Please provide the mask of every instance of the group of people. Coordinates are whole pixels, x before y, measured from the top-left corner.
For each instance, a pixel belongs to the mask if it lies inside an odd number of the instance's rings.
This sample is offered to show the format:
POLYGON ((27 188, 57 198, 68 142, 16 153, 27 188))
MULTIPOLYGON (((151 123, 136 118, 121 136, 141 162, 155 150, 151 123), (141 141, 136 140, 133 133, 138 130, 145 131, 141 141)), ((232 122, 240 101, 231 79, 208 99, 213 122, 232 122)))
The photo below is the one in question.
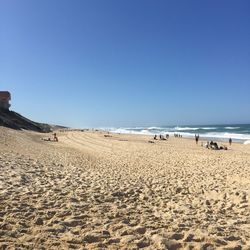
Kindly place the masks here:
POLYGON ((182 138, 182 135, 180 134, 174 134, 174 137, 177 138, 182 138))
MULTIPOLYGON (((208 141, 204 144, 202 141, 201 146, 204 146, 205 148, 217 150, 223 149, 225 150, 229 149, 227 147, 223 145, 221 146, 218 145, 217 142, 212 141, 208 141)), ((160 134, 159 137, 159 140, 168 140, 169 138, 169 134, 166 134, 165 136, 160 134)), ((195 134, 195 141, 198 146, 198 144, 200 138, 199 134, 195 134)), ((180 134, 174 134, 174 137, 178 138, 182 138, 182 135, 180 134)), ((232 142, 232 138, 229 138, 229 144, 231 147, 232 142)), ((153 139, 156 140, 158 139, 157 136, 158 135, 154 135, 153 139)))
POLYGON ((43 141, 51 141, 58 142, 58 138, 56 133, 53 133, 53 138, 48 137, 50 138, 42 138, 43 141))
MULTIPOLYGON (((218 142, 210 141, 208 141, 204 144, 204 146, 202 141, 201 146, 203 146, 206 148, 211 149, 218 150, 222 149, 227 150, 228 148, 224 145, 220 146, 216 143, 218 142)), ((199 134, 195 134, 195 141, 198 146, 199 139, 199 137, 200 139, 199 134)), ((232 142, 232 138, 229 138, 229 144, 231 147, 232 142)))
POLYGON ((218 142, 209 141, 211 142, 208 141, 203 145, 203 142, 202 145, 206 148, 215 150, 219 150, 223 149, 221 150, 227 150, 228 148, 224 145, 220 146, 216 143, 218 142))
MULTIPOLYGON (((219 150, 221 149, 226 150, 228 149, 227 146, 223 145, 219 146, 218 143, 211 140, 212 141, 207 141, 204 145, 202 141, 201 146, 204 146, 206 148, 215 150, 219 150)), ((195 135, 195 140, 197 145, 199 140, 199 135, 195 135)), ((232 138, 229 138, 229 142, 228 140, 230 147, 232 143, 232 138)))
MULTIPOLYGON (((160 134, 159 137, 160 140, 168 140, 169 138, 169 134, 166 134, 164 138, 164 136, 160 134)), ((157 140, 157 135, 155 135, 153 139, 156 140, 157 140)))

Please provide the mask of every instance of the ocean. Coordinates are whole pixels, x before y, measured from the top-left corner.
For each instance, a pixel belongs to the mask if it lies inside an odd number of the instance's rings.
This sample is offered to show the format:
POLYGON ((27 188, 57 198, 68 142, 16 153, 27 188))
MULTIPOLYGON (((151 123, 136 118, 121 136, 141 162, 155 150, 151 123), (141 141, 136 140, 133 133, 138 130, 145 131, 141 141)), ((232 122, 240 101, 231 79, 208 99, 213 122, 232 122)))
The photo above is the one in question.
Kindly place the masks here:
POLYGON ((201 139, 224 141, 228 141, 229 138, 232 138, 233 141, 248 144, 250 144, 250 124, 238 124, 236 125, 213 125, 191 126, 170 126, 148 127, 131 127, 109 128, 102 128, 103 130, 112 132, 113 133, 130 134, 151 135, 149 136, 158 135, 164 135, 169 134, 171 137, 175 134, 179 134, 186 138, 194 138, 194 134, 199 134, 201 139))

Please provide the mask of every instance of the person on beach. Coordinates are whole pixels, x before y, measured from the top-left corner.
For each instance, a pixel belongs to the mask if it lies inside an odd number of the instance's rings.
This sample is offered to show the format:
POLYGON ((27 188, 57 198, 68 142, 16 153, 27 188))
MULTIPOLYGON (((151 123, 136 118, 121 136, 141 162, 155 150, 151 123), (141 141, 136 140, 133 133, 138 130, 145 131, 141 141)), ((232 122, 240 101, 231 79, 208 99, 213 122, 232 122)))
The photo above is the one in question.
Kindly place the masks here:
POLYGON ((230 147, 232 143, 232 139, 230 138, 229 138, 229 143, 230 147))
POLYGON ((160 140, 166 140, 163 135, 160 135, 160 140))
POLYGON ((214 142, 213 145, 213 149, 218 150, 219 148, 217 142, 214 142))
POLYGON ((54 141, 58 142, 58 138, 56 134, 56 133, 53 134, 54 138, 54 141))
POLYGON ((197 145, 199 140, 199 135, 196 135, 195 133, 195 139, 197 145))
POLYGON ((210 149, 218 150, 219 148, 217 142, 215 142, 211 141, 210 144, 210 149))
POLYGON ((155 135, 153 139, 156 140, 157 140, 157 135, 155 135))

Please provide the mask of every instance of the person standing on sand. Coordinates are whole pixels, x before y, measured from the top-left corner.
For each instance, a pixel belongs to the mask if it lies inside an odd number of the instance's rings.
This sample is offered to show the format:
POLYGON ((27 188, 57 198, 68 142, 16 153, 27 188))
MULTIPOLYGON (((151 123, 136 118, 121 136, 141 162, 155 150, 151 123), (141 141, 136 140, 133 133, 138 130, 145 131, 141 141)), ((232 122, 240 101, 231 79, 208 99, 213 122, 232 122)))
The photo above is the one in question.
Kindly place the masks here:
POLYGON ((196 135, 195 133, 195 139, 197 145, 199 140, 199 135, 196 135))
POLYGON ((232 143, 232 139, 230 138, 229 138, 229 143, 230 147, 232 143))

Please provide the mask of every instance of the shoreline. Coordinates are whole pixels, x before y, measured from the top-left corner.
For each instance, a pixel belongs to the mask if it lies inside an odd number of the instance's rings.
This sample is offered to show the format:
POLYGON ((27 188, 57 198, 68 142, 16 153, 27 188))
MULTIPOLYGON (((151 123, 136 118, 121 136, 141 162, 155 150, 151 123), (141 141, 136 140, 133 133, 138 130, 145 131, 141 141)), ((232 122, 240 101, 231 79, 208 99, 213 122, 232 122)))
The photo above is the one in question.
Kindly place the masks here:
POLYGON ((246 124, 234 125, 208 125, 186 126, 171 126, 149 127, 121 127, 113 128, 115 127, 105 128, 97 128, 105 131, 109 131, 113 133, 132 134, 153 136, 155 135, 159 136, 160 134, 164 136, 167 134, 174 137, 174 134, 179 134, 186 138, 194 138, 195 134, 197 134, 205 140, 214 140, 223 142, 227 142, 231 138, 235 142, 243 143, 250 140, 250 124, 246 124))
MULTIPOLYGON (((203 137, 200 133, 200 137, 199 142, 215 141, 223 143, 227 143, 228 145, 229 139, 230 138, 226 138, 208 137, 203 137)), ((150 139, 153 139, 154 135, 141 134, 131 133, 119 133, 98 129, 97 130, 102 132, 104 133, 108 133, 116 135, 128 135, 133 136, 150 137, 150 139)), ((244 142, 248 141, 250 140, 232 139, 232 143, 243 144, 244 146, 244 142)), ((195 137, 192 138, 190 137, 181 136, 180 138, 189 140, 193 141, 191 140, 195 141, 195 137)), ((173 134, 172 135, 171 133, 170 138, 175 138, 173 134)), ((159 138, 159 134, 157 134, 157 138, 159 138)), ((166 132, 165 134, 163 134, 165 137, 166 132)), ((196 134, 192 135, 195 136, 195 135, 196 134)), ((179 137, 177 137, 178 140, 179 137)), ((90 131, 92 131, 91 129, 90 131)), ((177 132, 176 134, 178 134, 177 132)))

